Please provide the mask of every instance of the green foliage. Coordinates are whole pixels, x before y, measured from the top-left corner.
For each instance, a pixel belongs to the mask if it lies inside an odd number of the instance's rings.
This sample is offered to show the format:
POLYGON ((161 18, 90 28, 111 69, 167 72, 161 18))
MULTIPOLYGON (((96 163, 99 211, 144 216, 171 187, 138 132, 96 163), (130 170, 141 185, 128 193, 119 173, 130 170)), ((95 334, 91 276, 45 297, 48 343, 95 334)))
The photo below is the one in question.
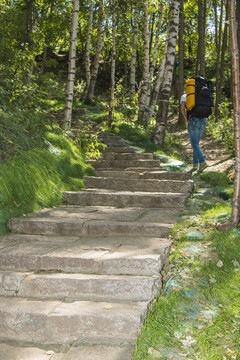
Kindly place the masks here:
POLYGON ((227 102, 222 102, 219 106, 219 118, 217 122, 216 121, 215 117, 213 115, 208 118, 208 122, 206 132, 209 135, 214 139, 215 139, 221 144, 225 147, 229 149, 234 153, 234 127, 233 112, 231 108, 231 104, 230 103, 226 101, 227 102))
POLYGON ((54 98, 61 98, 63 95, 62 86, 53 75, 43 76, 40 81, 33 77, 31 79, 23 79, 17 75, 14 79, 5 77, 5 73, 0 73, 0 119, 0 162, 11 159, 15 155, 19 154, 36 146, 41 147, 43 142, 45 132, 48 127, 53 128, 55 121, 49 114, 49 99, 54 98))
POLYGON ((232 198, 234 190, 234 188, 233 184, 230 180, 226 174, 212 171, 207 171, 201 174, 201 179, 205 181, 215 187, 216 189, 223 198, 226 199, 232 198))
POLYGON ((0 234, 6 231, 6 221, 13 216, 31 212, 43 207, 52 207, 60 204, 62 200, 62 190, 78 190, 84 187, 82 177, 86 175, 94 175, 94 170, 90 165, 85 163, 84 156, 82 152, 74 145, 62 136, 50 133, 46 135, 48 149, 35 149, 24 152, 12 160, 1 165, 0 172, 0 234))
POLYGON ((212 171, 207 171, 203 173, 202 172, 201 179, 202 179, 210 184, 215 187, 218 187, 223 189, 227 187, 232 183, 226 174, 212 171))

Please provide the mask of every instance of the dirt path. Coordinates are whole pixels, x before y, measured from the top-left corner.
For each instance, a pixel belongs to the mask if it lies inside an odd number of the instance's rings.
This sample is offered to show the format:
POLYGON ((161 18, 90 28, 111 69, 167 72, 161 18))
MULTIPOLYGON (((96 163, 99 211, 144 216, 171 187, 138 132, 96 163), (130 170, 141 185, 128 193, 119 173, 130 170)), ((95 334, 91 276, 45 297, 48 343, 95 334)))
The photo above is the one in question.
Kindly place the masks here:
MULTIPOLYGON (((204 135, 200 143, 202 149, 209 167, 208 166, 208 171, 214 171, 225 172, 231 175, 232 170, 234 165, 234 159, 231 155, 230 151, 223 148, 221 144, 206 135, 204 135)), ((190 144, 189 139, 188 133, 186 128, 180 129, 176 124, 176 120, 169 121, 169 132, 172 134, 177 136, 180 140, 185 149, 182 154, 183 159, 191 168, 192 162, 192 149, 190 144)))

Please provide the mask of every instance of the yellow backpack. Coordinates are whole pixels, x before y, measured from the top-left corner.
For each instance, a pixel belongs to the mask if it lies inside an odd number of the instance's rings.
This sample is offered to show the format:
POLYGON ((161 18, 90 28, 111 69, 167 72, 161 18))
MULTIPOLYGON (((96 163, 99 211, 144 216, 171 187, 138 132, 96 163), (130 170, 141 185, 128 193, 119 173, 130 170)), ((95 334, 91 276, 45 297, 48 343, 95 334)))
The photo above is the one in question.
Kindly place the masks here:
POLYGON ((193 79, 188 79, 186 82, 187 91, 187 95, 186 106, 188 110, 192 110, 193 107, 195 107, 195 94, 196 90, 195 83, 195 79, 191 78, 193 79))

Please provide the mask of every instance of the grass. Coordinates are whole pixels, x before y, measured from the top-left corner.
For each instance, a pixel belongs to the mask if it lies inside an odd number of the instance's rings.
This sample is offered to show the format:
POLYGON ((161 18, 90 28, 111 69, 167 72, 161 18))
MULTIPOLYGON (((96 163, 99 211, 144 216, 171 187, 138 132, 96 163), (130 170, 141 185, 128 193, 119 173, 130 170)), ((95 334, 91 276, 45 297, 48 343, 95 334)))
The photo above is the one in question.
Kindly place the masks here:
POLYGON ((38 148, 29 150, 13 158, 13 160, 6 162, 0 167, 0 234, 7 232, 7 222, 11 217, 38 210, 44 207, 52 207, 61 204, 62 200, 62 191, 67 190, 78 190, 84 187, 83 176, 95 174, 93 168, 85 162, 85 155, 72 143, 68 139, 61 135, 57 135, 52 133, 47 133, 45 139, 47 146, 45 149, 38 148))
POLYGON ((240 260, 240 244, 239 239, 240 231, 236 229, 230 231, 220 232, 215 228, 218 223, 229 221, 231 213, 231 206, 228 200, 223 200, 213 185, 220 184, 222 190, 229 186, 229 181, 221 174, 214 173, 203 176, 208 183, 199 180, 195 194, 202 196, 191 199, 185 212, 174 228, 170 236, 174 243, 168 262, 163 272, 164 278, 162 295, 154 302, 138 339, 134 356, 134 360, 172 359, 207 360, 240 359, 240 260), (187 236, 194 231, 201 232, 203 236, 202 240, 187 236), (205 207, 204 202, 209 204, 205 207))

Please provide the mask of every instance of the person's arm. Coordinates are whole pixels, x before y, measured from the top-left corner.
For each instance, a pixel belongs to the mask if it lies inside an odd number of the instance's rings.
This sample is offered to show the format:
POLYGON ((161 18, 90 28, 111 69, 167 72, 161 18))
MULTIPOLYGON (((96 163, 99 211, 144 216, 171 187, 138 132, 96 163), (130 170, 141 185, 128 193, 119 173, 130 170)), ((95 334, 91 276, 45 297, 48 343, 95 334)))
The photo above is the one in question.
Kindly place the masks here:
POLYGON ((186 107, 186 102, 182 101, 181 104, 181 112, 186 122, 188 122, 189 121, 186 114, 186 109, 185 111, 186 107))

